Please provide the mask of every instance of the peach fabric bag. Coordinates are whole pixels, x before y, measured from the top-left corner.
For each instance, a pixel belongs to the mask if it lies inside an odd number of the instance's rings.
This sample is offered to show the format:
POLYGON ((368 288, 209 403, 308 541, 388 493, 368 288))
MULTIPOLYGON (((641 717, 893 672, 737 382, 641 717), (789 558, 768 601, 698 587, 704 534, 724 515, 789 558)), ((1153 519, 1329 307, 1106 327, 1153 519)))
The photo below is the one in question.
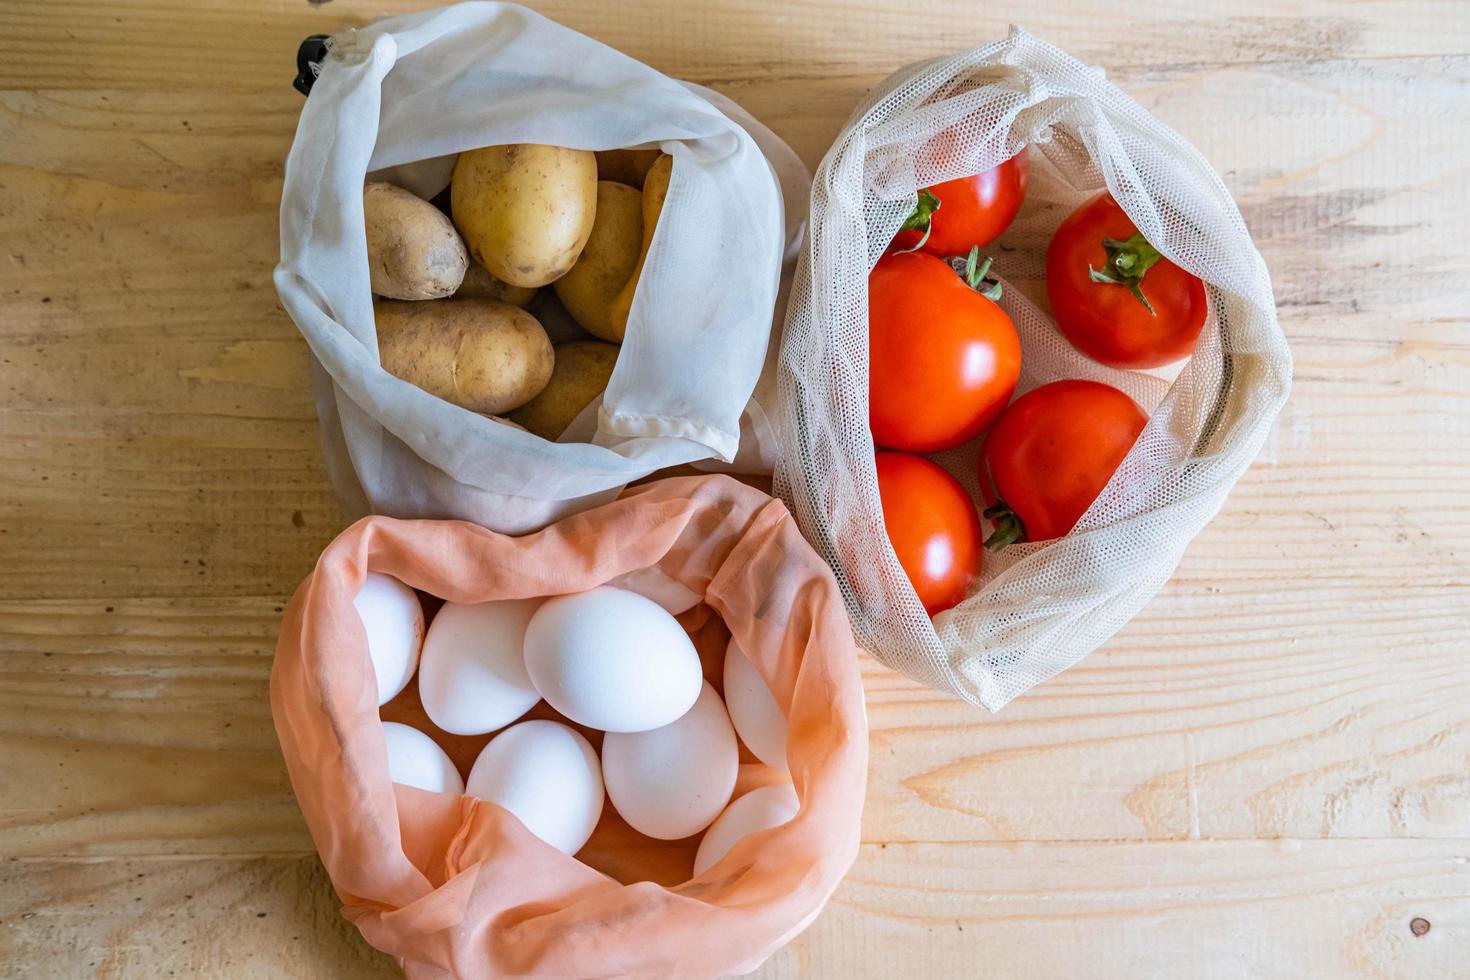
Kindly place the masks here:
MULTIPOLYGON (((467 523, 365 517, 332 541, 287 608, 271 678, 272 711, 290 778, 316 845, 348 916, 372 945, 398 958, 409 977, 696 977, 750 971, 814 919, 856 856, 866 776, 867 725, 851 627, 833 575, 803 539, 782 503, 726 476, 668 479, 636 488, 617 500, 516 539, 467 523), (351 602, 368 570, 384 572, 434 596, 462 603, 578 592, 650 566, 699 596, 742 646, 787 711, 789 765, 801 812, 786 825, 748 837, 702 876, 668 887, 647 880, 625 885, 540 841, 501 807, 471 797, 429 793, 390 783, 366 638, 351 602)), ((628 867, 637 867, 636 849, 656 842, 629 843, 628 867)))

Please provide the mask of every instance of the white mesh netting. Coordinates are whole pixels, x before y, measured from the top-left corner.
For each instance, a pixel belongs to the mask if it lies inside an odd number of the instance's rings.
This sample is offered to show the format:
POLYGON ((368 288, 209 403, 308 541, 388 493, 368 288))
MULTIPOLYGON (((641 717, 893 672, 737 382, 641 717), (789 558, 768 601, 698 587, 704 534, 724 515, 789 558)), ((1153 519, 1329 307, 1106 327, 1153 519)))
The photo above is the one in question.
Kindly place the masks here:
MULTIPOLYGON (((1268 273, 1222 180, 1194 148, 1089 67, 1020 30, 978 50, 909 66, 879 85, 852 115, 818 170, 812 190, 809 233, 792 292, 779 364, 779 429, 783 445, 775 488, 838 577, 860 641, 881 663, 994 711, 1027 689, 1078 661, 1126 623, 1166 582, 1193 536, 1214 516, 1232 486, 1259 451, 1288 393, 1292 359, 1276 317, 1268 273), (867 407, 867 275, 912 207, 918 188, 993 168, 1027 145, 1033 165, 1026 203, 1015 223, 990 250, 1006 289, 1001 304, 1014 321, 1024 349, 1019 393, 1067 376, 1100 380, 1124 390, 1151 414, 1149 425, 1107 487, 1068 537, 987 553, 982 573, 965 602, 930 621, 887 542, 881 517, 867 407), (1073 207, 1105 185, 1155 248, 1205 282, 1212 312, 1193 355, 1177 372, 1132 373, 1097 365, 1072 349, 1047 317, 1043 272, 1046 243, 1073 207)), ((978 499, 978 441, 935 456, 978 499)))

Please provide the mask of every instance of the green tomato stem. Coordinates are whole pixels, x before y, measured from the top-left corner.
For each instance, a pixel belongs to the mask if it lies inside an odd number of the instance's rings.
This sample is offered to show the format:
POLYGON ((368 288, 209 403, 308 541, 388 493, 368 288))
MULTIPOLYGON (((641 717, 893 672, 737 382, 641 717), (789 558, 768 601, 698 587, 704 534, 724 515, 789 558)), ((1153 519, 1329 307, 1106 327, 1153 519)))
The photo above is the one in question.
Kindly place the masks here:
POLYGON ((898 230, 902 232, 922 229, 923 233, 918 242, 910 248, 896 250, 896 254, 919 251, 927 242, 932 232, 932 215, 941 208, 941 200, 928 189, 920 189, 917 194, 915 207, 898 230))
POLYGON ((985 468, 985 476, 989 481, 997 502, 983 511, 982 516, 991 521, 997 528, 984 542, 984 546, 989 550, 998 552, 1008 545, 1027 540, 1024 524, 1020 518, 1005 501, 1001 495, 991 469, 989 459, 982 454, 985 468))
POLYGON ((1026 533, 1023 522, 1008 505, 1001 501, 985 510, 982 515, 993 522, 997 529, 984 541, 984 546, 989 550, 998 552, 1010 544, 1027 541, 1026 533))
POLYGON ((951 267, 965 282, 968 286, 994 302, 998 302, 1002 295, 1002 284, 997 280, 987 278, 994 259, 987 257, 983 261, 979 259, 980 248, 974 245, 966 257, 953 256, 948 261, 951 267))
POLYGON ((1141 287, 1145 273, 1164 257, 1140 233, 1136 232, 1125 241, 1108 238, 1101 240, 1109 258, 1100 271, 1088 265, 1089 278, 1094 282, 1126 286, 1151 314, 1157 316, 1156 312, 1144 294, 1141 287))

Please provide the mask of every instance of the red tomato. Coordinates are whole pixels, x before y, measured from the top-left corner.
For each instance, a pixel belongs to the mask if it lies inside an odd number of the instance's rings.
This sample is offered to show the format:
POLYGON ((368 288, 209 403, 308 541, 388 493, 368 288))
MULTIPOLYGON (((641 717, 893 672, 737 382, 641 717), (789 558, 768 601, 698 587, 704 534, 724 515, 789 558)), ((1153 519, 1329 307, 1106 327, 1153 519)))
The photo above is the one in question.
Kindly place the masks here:
POLYGON ((875 443, 887 448, 926 453, 951 447, 974 437, 996 418, 1011 396, 1019 376, 1021 349, 1013 324, 1001 308, 972 287, 945 262, 923 253, 888 254, 880 259, 869 277, 870 383, 870 425, 875 443))
POLYGON ((1047 289, 1058 327, 1075 348, 1096 361, 1118 368, 1145 369, 1172 363, 1190 355, 1205 322, 1208 307, 1202 281, 1163 257, 1141 236, 1133 222, 1106 191, 1082 205, 1060 225, 1049 244, 1046 266, 1047 289))
POLYGON ((941 257, 966 255, 972 247, 986 245, 998 238, 1014 219, 1022 203, 1029 173, 1029 155, 1024 147, 1018 154, 997 167, 974 176, 943 182, 926 189, 938 205, 932 204, 920 194, 920 203, 893 241, 894 248, 911 249, 918 244, 927 225, 930 235, 919 250, 941 257))
POLYGON ((878 452, 875 459, 882 511, 887 534, 900 563, 930 617, 961 602, 982 565, 982 529, 975 506, 959 482, 939 466, 925 458, 904 453, 878 452))
POLYGON ((981 488, 997 530, 985 544, 997 549, 1015 541, 1042 541, 1067 535, 1101 492, 1142 431, 1148 419, 1128 395, 1105 384, 1082 380, 1063 380, 1039 387, 1017 399, 992 427, 983 445, 980 466, 981 488))

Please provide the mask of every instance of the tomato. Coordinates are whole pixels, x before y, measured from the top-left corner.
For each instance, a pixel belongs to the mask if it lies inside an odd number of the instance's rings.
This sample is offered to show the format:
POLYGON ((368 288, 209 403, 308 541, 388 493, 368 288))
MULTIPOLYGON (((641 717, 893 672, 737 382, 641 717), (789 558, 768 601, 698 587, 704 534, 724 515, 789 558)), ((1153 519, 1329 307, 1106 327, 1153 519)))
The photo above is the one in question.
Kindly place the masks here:
POLYGON ((921 192, 918 206, 892 241, 894 247, 906 250, 918 247, 921 251, 941 257, 966 255, 972 247, 986 245, 998 238, 1014 219, 1023 201, 1029 172, 1029 155, 1024 147, 1018 154, 996 167, 977 175, 944 182, 927 188, 928 199, 921 192), (919 244, 927 227, 928 239, 919 244))
POLYGON ((980 571, 983 551, 981 523, 972 500, 956 479, 938 465, 922 457, 904 453, 878 452, 875 458, 879 491, 885 527, 896 556, 930 617, 963 601, 971 584, 980 571))
POLYGON ((1015 541, 1040 541, 1065 536, 1097 498, 1142 431, 1148 419, 1128 395, 1103 383, 1081 380, 1064 380, 1041 386, 1018 398, 997 421, 985 439, 980 460, 980 486, 997 529, 985 545, 997 549, 1015 541))
MULTIPOLYGON (((1005 312, 942 260, 922 253, 889 254, 881 258, 869 276, 869 403, 871 432, 878 446, 925 453, 951 447, 974 437, 993 421, 1008 401, 1019 377, 1021 348, 1014 326, 1005 312)), ((976 251, 971 251, 969 272, 977 285, 985 270, 975 267, 976 251)))
POLYGON ((1207 301, 1202 281, 1157 253, 1111 196, 1105 192, 1082 205, 1059 226, 1048 247, 1046 263, 1047 288, 1057 326, 1077 350, 1098 362, 1118 368, 1145 369, 1172 363, 1190 355, 1207 317, 1207 301))

